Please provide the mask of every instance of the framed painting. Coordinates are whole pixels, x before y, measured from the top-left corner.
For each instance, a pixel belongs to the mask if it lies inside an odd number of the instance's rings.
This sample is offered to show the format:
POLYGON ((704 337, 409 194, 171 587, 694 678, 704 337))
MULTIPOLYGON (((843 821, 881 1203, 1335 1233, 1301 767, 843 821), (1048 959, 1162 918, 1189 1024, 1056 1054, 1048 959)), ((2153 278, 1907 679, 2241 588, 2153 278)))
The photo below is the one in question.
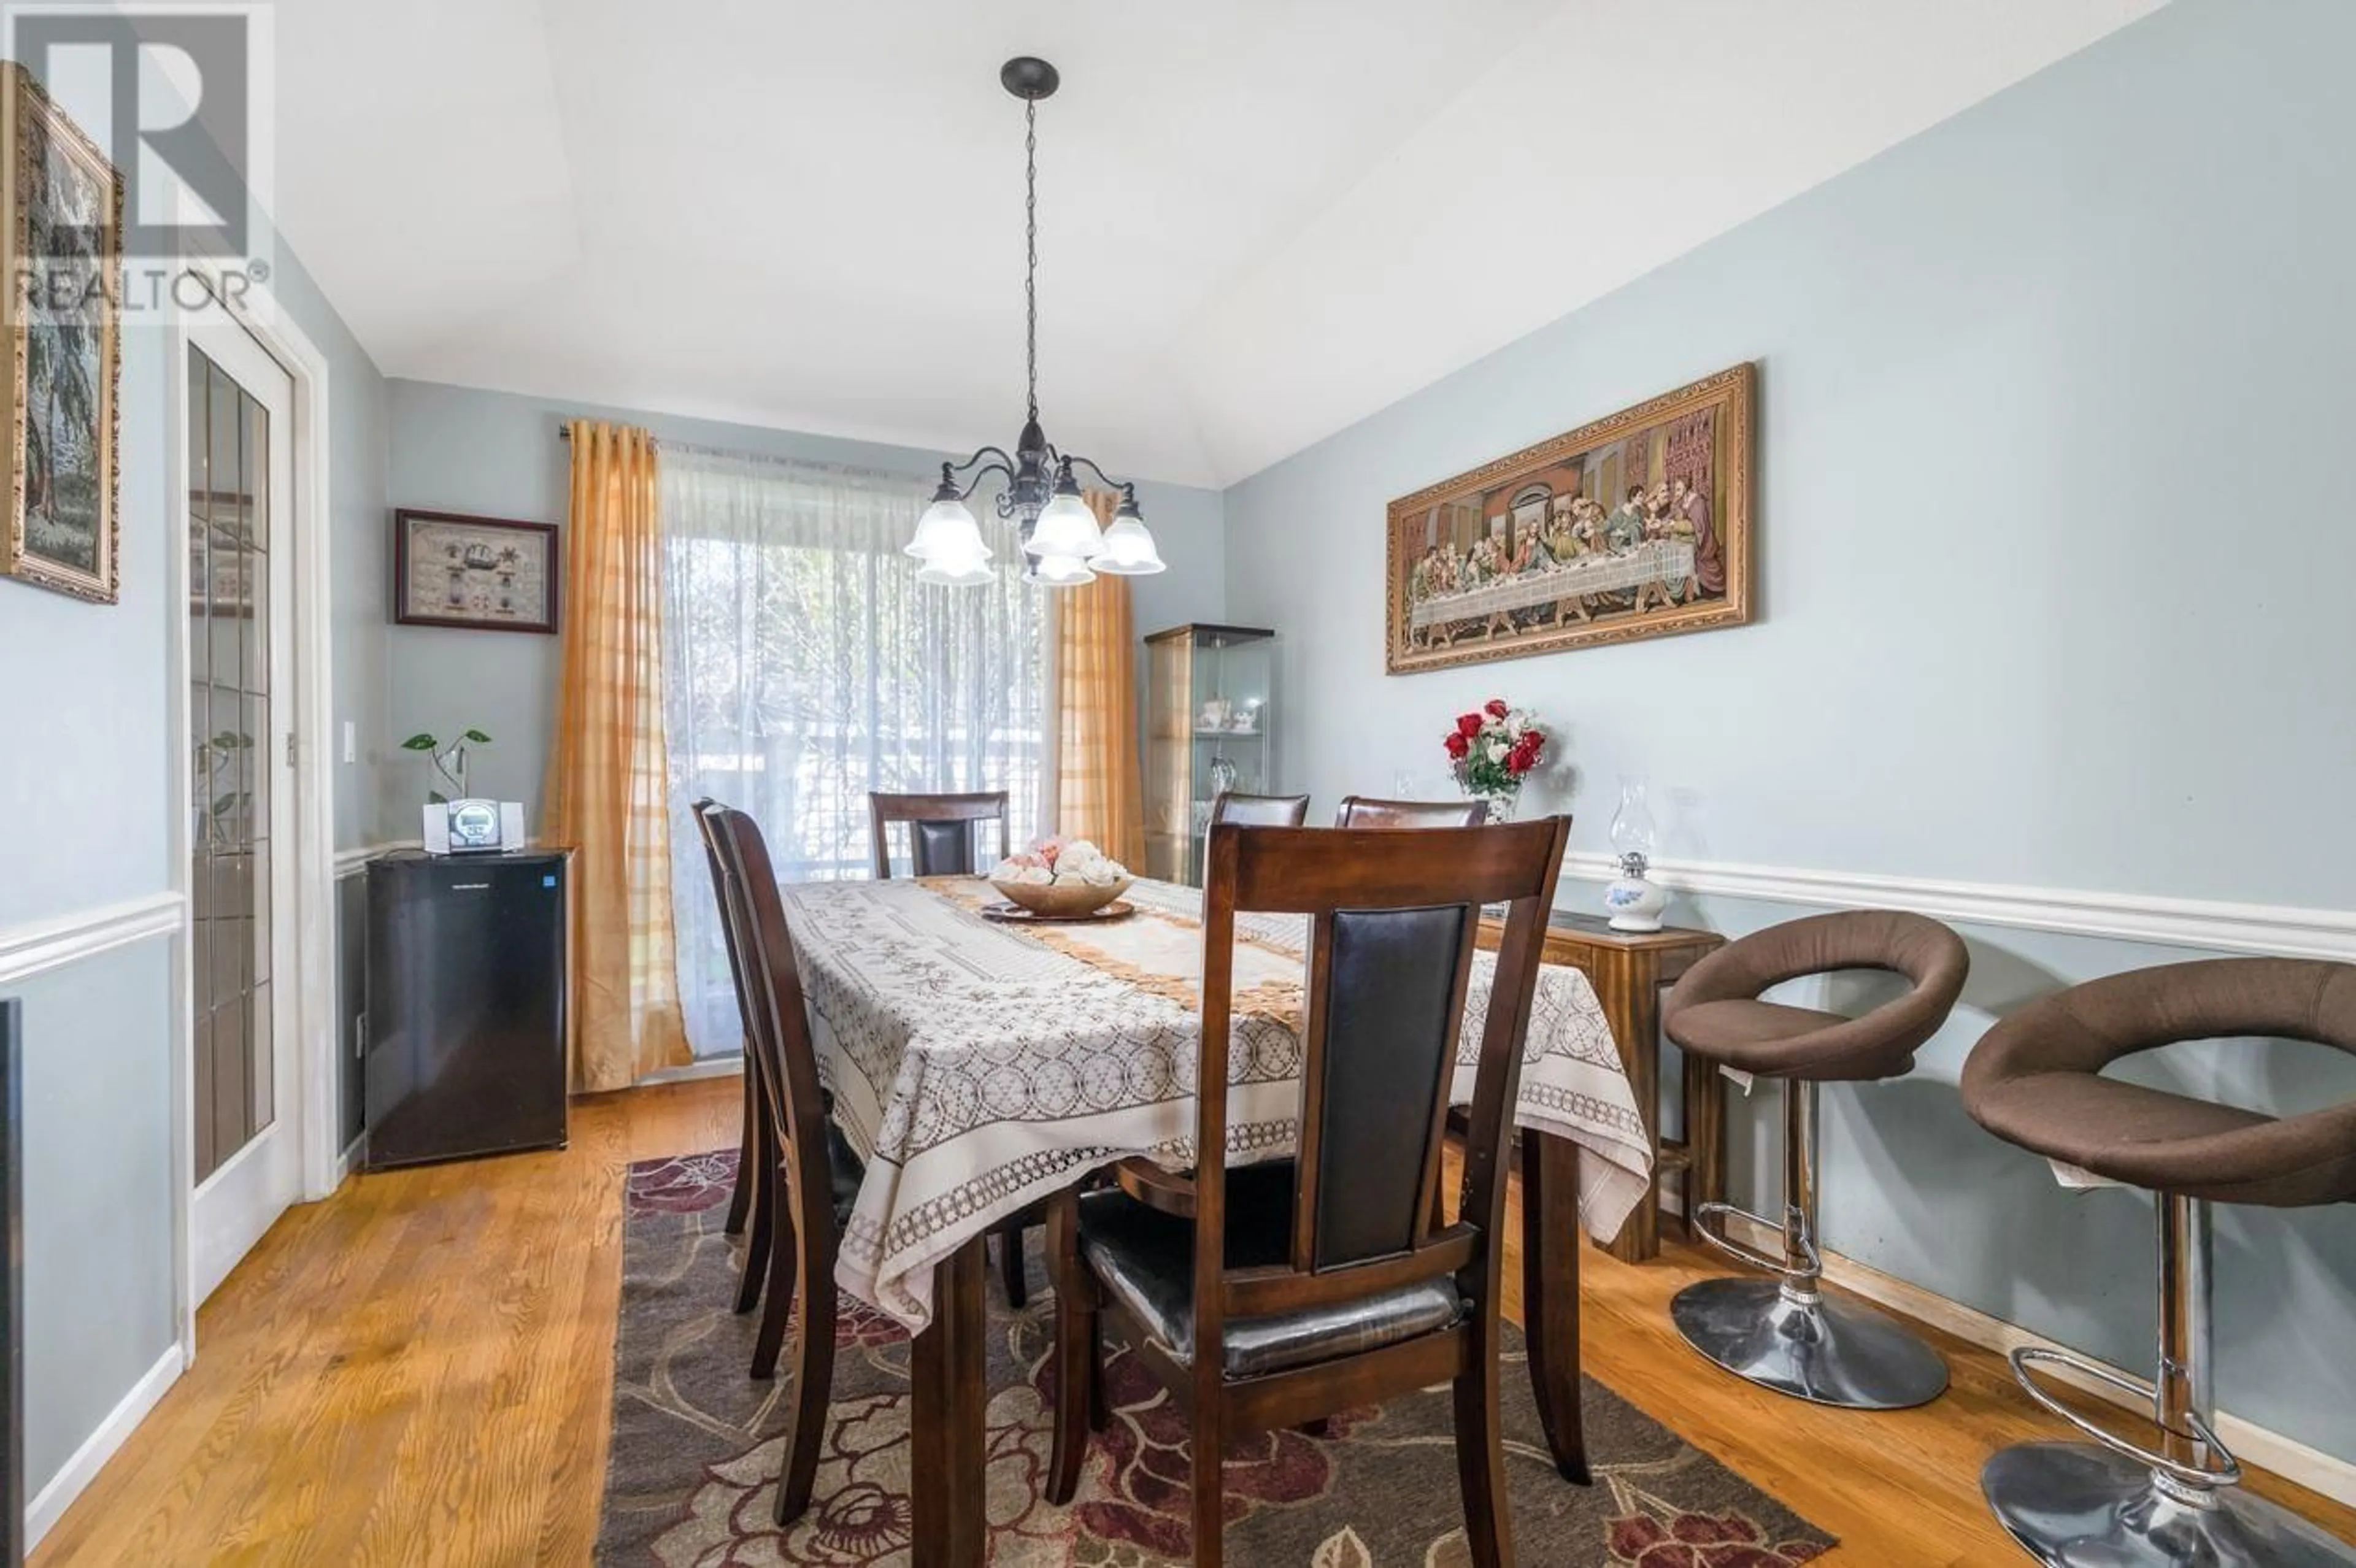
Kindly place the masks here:
POLYGON ((1752 366, 1745 363, 1392 502, 1387 512, 1387 671, 1397 674, 1742 624, 1751 619, 1752 366))
POLYGON ((558 630, 561 589, 558 528, 552 525, 402 508, 395 513, 394 621, 399 624, 552 634, 558 630))
POLYGON ((0 235, 5 233, 12 288, 0 290, 0 328, 8 341, 10 367, 0 399, 11 458, 10 508, 0 536, 0 574, 103 604, 119 601, 118 448, 120 260, 123 189, 119 173, 21 66, 0 63, 0 235))

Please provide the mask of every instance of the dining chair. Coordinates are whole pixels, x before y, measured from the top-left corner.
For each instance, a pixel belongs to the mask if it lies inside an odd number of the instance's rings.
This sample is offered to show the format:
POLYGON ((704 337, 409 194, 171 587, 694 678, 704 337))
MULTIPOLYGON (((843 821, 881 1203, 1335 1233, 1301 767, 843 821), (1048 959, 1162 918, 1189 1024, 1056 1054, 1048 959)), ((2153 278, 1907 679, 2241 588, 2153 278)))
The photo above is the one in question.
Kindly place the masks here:
POLYGON ((757 824, 744 812, 720 805, 709 813, 720 859, 723 908, 735 927, 742 990, 771 1140, 765 1194, 772 1218, 766 1297, 752 1359, 755 1378, 775 1377, 782 1352, 790 1347, 792 1390, 774 1514, 781 1527, 807 1509, 819 1460, 832 1373, 837 1298, 833 1282, 838 1241, 863 1179, 862 1164, 827 1114, 793 946, 770 857, 757 824))
POLYGON ((1205 1157, 1186 1175, 1136 1158, 1115 1166, 1116 1186, 1049 1200, 1049 1251, 1057 1306, 1054 1431, 1046 1495, 1059 1504, 1074 1497, 1101 1380, 1101 1328, 1108 1313, 1130 1328, 1131 1355, 1158 1378, 1187 1416, 1194 1465, 1194 1563, 1218 1568, 1224 1506, 1220 1456, 1231 1437, 1317 1422, 1346 1407, 1451 1384, 1459 1479, 1472 1562, 1497 1568, 1512 1560, 1499 1407, 1499 1286, 1505 1196, 1504 1150, 1569 819, 1558 816, 1448 835, 1217 826, 1211 830, 1205 907, 1195 1146, 1205 1157), (1235 934, 1239 913, 1309 916, 1297 1158, 1226 1168, 1235 934), (1445 1120, 1483 905, 1509 905, 1483 1030, 1456 1222, 1439 1215, 1445 1120))
MULTIPOLYGON (((986 868, 975 853, 980 824, 994 821, 998 826, 1000 857, 1012 852, 1007 834, 1008 793, 1001 792, 909 795, 870 792, 873 877, 881 881, 893 876, 888 829, 893 823, 908 824, 912 872, 916 877, 977 875, 986 868)), ((991 1232, 1001 1287, 1011 1307, 1020 1309, 1027 1304, 1023 1239, 1026 1229, 1043 1220, 1044 1210, 1034 1204, 991 1232)))
POLYGON ((1258 795, 1223 791, 1215 797, 1210 816, 1211 826, 1225 822, 1246 826, 1299 827, 1304 825, 1311 797, 1306 794, 1292 795, 1258 795))
POLYGON ((1000 857, 1007 854, 1008 793, 1002 791, 963 794, 914 794, 870 793, 873 878, 888 880, 893 873, 888 831, 892 824, 907 824, 914 876, 973 876, 984 868, 975 853, 979 824, 994 821, 998 826, 1000 857))
POLYGON ((723 1232, 746 1235, 746 1243, 734 1311, 748 1313, 758 1301, 771 1243, 773 1207, 763 1200, 766 1174, 776 1157, 771 1147, 769 1119, 763 1103, 758 1055, 752 1047, 754 1030, 737 924, 730 906, 725 869, 717 832, 719 804, 709 796, 697 799, 691 808, 707 857, 734 991, 737 998, 743 1042, 743 1111, 739 1152, 723 1232))
POLYGON ((1355 795, 1344 796, 1336 814, 1335 827, 1348 828, 1389 829, 1421 829, 1483 827, 1487 819, 1486 805, 1477 799, 1458 802, 1379 799, 1355 795))

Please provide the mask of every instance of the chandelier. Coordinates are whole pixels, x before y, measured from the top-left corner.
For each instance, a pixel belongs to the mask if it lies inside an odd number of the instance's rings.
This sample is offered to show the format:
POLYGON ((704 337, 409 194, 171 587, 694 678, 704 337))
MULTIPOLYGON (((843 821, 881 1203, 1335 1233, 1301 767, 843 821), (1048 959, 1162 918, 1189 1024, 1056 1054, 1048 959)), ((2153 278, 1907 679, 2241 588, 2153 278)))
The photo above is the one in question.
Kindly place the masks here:
POLYGON ((1016 522, 1027 564, 1023 580, 1059 588, 1090 582, 1098 572, 1142 576, 1166 569, 1137 505, 1133 485, 1114 480, 1087 457, 1061 453, 1046 439, 1039 420, 1037 387, 1037 236, 1036 116, 1038 102, 1056 91, 1060 77, 1051 63, 1023 56, 1006 62, 999 76, 1005 90, 1025 102, 1027 418, 1012 457, 997 446, 984 445, 961 463, 942 463, 940 482, 905 552, 922 562, 919 582, 971 587, 995 581, 989 549, 966 502, 985 480, 1000 475, 1006 482, 994 501, 999 517, 1016 522), (1113 523, 1101 529, 1075 477, 1075 467, 1087 471, 1120 496, 1113 523))

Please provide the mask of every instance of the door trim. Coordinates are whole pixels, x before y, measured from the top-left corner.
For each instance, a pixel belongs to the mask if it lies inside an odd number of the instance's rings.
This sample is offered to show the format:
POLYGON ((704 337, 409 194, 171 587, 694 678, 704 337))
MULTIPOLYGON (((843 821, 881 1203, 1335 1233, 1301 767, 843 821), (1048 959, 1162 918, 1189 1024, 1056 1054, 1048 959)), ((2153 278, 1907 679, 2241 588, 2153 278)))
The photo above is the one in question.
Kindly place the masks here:
MULTIPOLYGON (((294 908, 275 914, 293 922, 295 1083, 284 1093, 283 1112, 295 1122, 299 1196, 305 1201, 326 1198, 337 1185, 335 963, 332 741, 333 710, 331 466, 331 393, 328 360, 264 284, 258 307, 220 286, 218 266, 201 258, 182 257, 184 270, 211 284, 225 311, 286 371, 292 384, 292 492, 288 503, 294 605, 280 628, 292 639, 294 820, 292 838, 294 908)), ((166 645, 176 656, 169 677, 176 809, 169 837, 174 892, 193 908, 190 864, 191 783, 188 773, 187 487, 188 478, 187 369, 191 343, 187 321, 176 313, 167 329, 166 509, 170 521, 165 608, 177 627, 166 645)), ((174 1272, 182 1361, 193 1362, 198 1291, 194 1232, 193 980, 186 926, 174 944, 173 1160, 179 1179, 174 1214, 174 1272)))

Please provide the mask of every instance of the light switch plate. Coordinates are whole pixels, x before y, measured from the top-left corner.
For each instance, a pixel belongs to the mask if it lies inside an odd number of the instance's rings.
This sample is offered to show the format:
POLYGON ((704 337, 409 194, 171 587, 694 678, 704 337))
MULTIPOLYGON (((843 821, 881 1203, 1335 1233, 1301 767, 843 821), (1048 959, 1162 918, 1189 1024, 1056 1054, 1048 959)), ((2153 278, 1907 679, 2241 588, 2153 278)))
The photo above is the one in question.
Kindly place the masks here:
POLYGON ((357 753, 356 725, 354 721, 347 720, 342 723, 342 761, 348 764, 355 762, 357 753))

